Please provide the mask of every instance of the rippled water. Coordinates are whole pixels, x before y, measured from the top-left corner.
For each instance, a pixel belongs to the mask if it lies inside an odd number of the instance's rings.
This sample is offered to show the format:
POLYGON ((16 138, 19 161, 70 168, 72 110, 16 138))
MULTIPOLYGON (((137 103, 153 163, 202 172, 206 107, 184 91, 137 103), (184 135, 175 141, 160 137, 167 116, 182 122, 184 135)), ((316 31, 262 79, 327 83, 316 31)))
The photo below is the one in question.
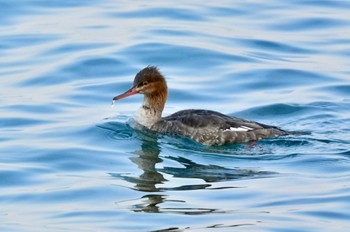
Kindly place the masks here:
POLYGON ((275 231, 350 231, 350 201, 350 2, 341 0, 243 1, 222 1, 205 3, 201 1, 116 1, 0 0, 0 113, 0 231, 275 231), (111 108, 111 98, 129 88, 136 72, 147 65, 157 65, 167 77, 170 93, 165 114, 188 108, 204 108, 279 126, 286 129, 311 131, 312 135, 267 139, 252 147, 243 144, 220 147, 205 147, 187 140, 131 129, 127 122, 142 101, 142 95, 124 99, 111 108))

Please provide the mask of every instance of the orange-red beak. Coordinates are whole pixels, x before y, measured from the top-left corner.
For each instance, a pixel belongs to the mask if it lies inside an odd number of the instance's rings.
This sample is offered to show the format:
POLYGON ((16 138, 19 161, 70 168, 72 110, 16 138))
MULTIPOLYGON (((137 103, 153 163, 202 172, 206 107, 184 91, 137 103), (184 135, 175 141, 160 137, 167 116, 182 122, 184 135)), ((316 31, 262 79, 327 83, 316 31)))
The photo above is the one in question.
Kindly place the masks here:
POLYGON ((135 95, 136 94, 140 92, 137 90, 136 91, 136 87, 132 87, 132 88, 128 90, 124 93, 113 98, 113 100, 117 100, 128 97, 129 96, 135 95))

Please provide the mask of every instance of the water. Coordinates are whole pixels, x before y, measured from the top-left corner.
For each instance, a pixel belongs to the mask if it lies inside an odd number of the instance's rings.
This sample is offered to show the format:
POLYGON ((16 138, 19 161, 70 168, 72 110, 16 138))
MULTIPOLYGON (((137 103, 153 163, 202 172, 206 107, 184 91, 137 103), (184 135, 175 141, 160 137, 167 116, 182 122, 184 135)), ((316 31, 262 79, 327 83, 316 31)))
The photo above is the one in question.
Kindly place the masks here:
POLYGON ((310 1, 304 0, 282 1, 222 1, 218 2, 188 1, 85 1, 0 0, 0 75, 1 79, 0 106, 0 231, 244 231, 349 231, 350 227, 350 34, 349 1, 335 0, 310 1), (147 65, 157 65, 167 77, 170 93, 165 114, 188 108, 204 108, 280 126, 285 129, 311 131, 311 135, 266 139, 253 148, 243 144, 220 147, 205 147, 184 139, 133 130, 127 123, 142 101, 142 96, 134 96, 117 102, 111 107, 112 98, 128 89, 136 72, 147 65))

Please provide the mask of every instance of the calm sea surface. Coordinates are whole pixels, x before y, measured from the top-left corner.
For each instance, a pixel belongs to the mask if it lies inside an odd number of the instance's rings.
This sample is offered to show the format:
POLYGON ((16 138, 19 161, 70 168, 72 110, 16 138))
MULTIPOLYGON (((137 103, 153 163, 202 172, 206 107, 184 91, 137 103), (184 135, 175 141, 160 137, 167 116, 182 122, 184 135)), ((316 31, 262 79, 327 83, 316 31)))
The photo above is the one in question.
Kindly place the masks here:
POLYGON ((71 1, 49 0, 0 0, 0 232, 123 231, 350 231, 350 0, 235 1, 157 1, 77 0, 71 1), (278 126, 288 130, 311 131, 312 135, 284 137, 263 140, 253 147, 244 144, 219 147, 205 147, 185 139, 165 136, 131 129, 128 122, 142 101, 142 96, 135 96, 118 102, 111 108, 111 99, 130 87, 135 74, 146 65, 156 65, 167 78, 170 93, 164 115, 190 108, 205 108, 278 126))

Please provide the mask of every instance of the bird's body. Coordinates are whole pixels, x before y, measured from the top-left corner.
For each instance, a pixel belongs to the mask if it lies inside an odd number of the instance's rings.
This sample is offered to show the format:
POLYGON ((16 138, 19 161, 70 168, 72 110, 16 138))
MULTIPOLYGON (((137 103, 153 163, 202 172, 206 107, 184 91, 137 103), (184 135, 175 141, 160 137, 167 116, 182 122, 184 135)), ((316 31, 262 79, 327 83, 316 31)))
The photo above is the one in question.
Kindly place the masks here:
POLYGON ((197 109, 183 110, 162 118, 162 114, 168 93, 165 79, 156 67, 150 66, 140 71, 136 76, 132 88, 123 94, 117 96, 112 100, 117 100, 138 93, 144 94, 144 102, 135 116, 135 121, 148 129, 162 133, 184 136, 205 145, 220 145, 234 143, 244 143, 270 137, 293 134, 296 132, 291 132, 285 131, 277 127, 226 115, 214 111, 197 109))

